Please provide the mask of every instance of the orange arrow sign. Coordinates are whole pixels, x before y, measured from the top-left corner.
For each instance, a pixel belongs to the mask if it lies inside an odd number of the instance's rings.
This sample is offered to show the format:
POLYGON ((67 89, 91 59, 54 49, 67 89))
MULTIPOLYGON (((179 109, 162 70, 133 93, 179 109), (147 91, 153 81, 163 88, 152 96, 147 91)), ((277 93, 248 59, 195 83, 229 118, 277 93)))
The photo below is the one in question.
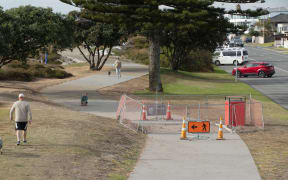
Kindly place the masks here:
POLYGON ((210 122, 208 121, 189 121, 188 124, 188 133, 210 133, 210 122))

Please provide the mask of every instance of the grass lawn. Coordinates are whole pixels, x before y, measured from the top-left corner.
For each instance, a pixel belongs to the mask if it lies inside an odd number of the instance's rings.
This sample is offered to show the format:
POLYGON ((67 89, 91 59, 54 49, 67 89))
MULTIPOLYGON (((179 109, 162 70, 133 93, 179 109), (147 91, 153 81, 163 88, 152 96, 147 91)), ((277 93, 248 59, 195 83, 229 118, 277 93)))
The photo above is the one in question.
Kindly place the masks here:
POLYGON ((271 42, 262 44, 256 43, 249 43, 250 46, 254 46, 263 47, 270 47, 274 46, 274 42, 271 42))
MULTIPOLYGON (((240 133, 241 137, 247 145, 255 161, 261 175, 263 179, 271 180, 275 180, 288 178, 288 112, 279 105, 275 103, 268 98, 246 84, 241 82, 235 83, 234 78, 230 75, 221 70, 216 67, 216 71, 213 73, 202 73, 180 72, 176 73, 166 69, 162 69, 161 77, 164 91, 164 94, 181 94, 204 95, 202 96, 211 95, 223 95, 222 98, 226 95, 247 95, 251 94, 253 98, 262 102, 264 108, 263 108, 265 127, 264 131, 261 130, 247 133, 240 133)), ((142 90, 135 93, 139 95, 151 94, 148 90, 142 90)))
MULTIPOLYGON (((145 143, 145 135, 136 133, 121 126, 117 120, 110 119, 76 111, 73 111, 51 103, 37 93, 34 94, 38 88, 42 87, 40 82, 25 82, 23 86, 18 82, 16 83, 10 82, 1 82, 1 87, 7 88, 0 88, 0 137, 4 140, 3 155, 0 155, 0 170, 1 180, 15 180, 19 179, 28 180, 55 179, 59 180, 74 179, 100 179, 121 180, 127 179, 137 160, 145 143), (30 102, 33 115, 33 122, 28 128, 28 143, 16 147, 16 140, 14 128, 14 122, 9 121, 9 109, 17 97, 19 91, 24 92, 27 99, 30 102)), ((74 66, 71 71, 77 69, 82 70, 78 74, 83 75, 87 74, 86 70, 74 66)), ((43 79, 45 86, 54 83, 43 79)))

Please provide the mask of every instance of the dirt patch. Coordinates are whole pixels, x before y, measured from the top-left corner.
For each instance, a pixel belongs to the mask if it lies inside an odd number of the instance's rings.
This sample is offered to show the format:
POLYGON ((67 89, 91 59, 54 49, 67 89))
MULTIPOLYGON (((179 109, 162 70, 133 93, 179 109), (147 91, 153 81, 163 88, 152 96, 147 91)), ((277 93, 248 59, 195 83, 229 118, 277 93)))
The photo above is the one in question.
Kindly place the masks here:
POLYGON ((97 91, 100 93, 100 94, 108 96, 114 96, 118 97, 123 94, 133 94, 134 92, 144 90, 148 88, 149 86, 148 75, 147 75, 134 79, 121 83, 111 86, 103 88, 97 91))
MULTIPOLYGON (((0 135, 4 142, 3 155, 0 156, 0 169, 1 179, 22 179, 26 180, 53 179, 59 180, 68 179, 125 179, 134 166, 145 143, 145 135, 138 134, 121 126, 117 120, 99 117, 85 113, 72 111, 59 105, 53 103, 46 100, 38 94, 38 90, 48 86, 61 83, 95 73, 78 70, 75 77, 63 80, 53 79, 38 80, 30 83, 22 82, 0 82, 0 97, 0 135), (14 129, 14 123, 9 121, 9 108, 16 99, 19 92, 24 92, 26 100, 30 101, 33 115, 33 122, 28 131, 28 144, 16 146, 16 139, 14 129)), ((76 67, 81 69, 86 67, 76 67)), ((70 70, 75 71, 74 67, 70 70)))

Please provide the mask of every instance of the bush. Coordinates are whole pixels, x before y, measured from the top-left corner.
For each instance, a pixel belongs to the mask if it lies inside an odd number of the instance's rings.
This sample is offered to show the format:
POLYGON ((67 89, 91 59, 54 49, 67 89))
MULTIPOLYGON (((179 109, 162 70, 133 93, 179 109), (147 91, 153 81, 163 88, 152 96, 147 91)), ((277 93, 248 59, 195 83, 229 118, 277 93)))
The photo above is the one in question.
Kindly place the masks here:
POLYGON ((17 69, 1 70, 0 73, 0 79, 3 80, 8 80, 25 81, 32 81, 33 79, 33 75, 26 71, 20 68, 15 68, 17 69))
POLYGON ((18 62, 14 62, 12 63, 7 65, 2 69, 0 69, 0 80, 10 80, 27 81, 31 81, 36 78, 56 78, 61 79, 65 78, 70 77, 73 75, 67 72, 63 70, 62 71, 63 67, 62 66, 52 65, 45 65, 36 63, 28 64, 23 64, 18 62))
POLYGON ((30 68, 30 65, 26 63, 24 63, 17 61, 13 61, 15 62, 12 62, 6 65, 6 67, 11 68, 21 68, 26 69, 30 68))
POLYGON ((73 76, 71 75, 73 74, 68 73, 65 71, 61 70, 57 70, 49 69, 50 70, 46 71, 46 74, 47 78, 54 78, 63 79, 69 77, 73 76))
POLYGON ((128 44, 134 47, 134 48, 139 49, 148 48, 149 46, 149 44, 146 37, 140 36, 137 36, 130 38, 128 42, 128 44))
POLYGON ((184 71, 197 72, 213 72, 212 57, 212 53, 206 50, 199 50, 197 51, 192 51, 187 58, 186 57, 184 61, 181 65, 179 69, 184 71))

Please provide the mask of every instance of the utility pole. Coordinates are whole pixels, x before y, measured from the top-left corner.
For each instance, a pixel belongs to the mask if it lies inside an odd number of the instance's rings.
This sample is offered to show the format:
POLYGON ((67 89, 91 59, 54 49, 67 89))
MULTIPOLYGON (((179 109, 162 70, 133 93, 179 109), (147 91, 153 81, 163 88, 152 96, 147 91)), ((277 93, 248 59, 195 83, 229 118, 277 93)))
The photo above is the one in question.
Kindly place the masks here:
POLYGON ((265 25, 264 16, 263 19, 263 45, 265 42, 265 25))

